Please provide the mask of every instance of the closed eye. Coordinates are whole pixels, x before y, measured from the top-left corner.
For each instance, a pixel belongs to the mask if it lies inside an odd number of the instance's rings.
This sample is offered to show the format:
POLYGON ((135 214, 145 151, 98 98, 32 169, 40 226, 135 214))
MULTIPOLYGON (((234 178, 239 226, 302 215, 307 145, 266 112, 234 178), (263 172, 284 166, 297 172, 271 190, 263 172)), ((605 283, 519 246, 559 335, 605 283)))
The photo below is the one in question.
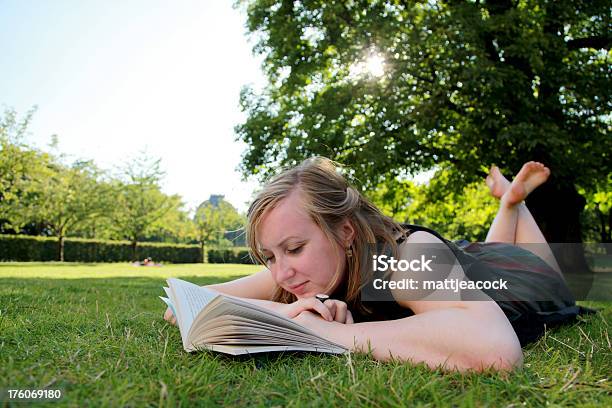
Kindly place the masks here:
POLYGON ((296 254, 300 252, 303 247, 302 246, 289 250, 287 251, 292 254, 296 254))
MULTIPOLYGON (((303 246, 298 247, 293 249, 289 249, 286 251, 290 254, 297 254, 302 251, 303 246)), ((267 264, 273 261, 274 260, 274 256, 266 257, 264 256, 263 258, 267 264)))

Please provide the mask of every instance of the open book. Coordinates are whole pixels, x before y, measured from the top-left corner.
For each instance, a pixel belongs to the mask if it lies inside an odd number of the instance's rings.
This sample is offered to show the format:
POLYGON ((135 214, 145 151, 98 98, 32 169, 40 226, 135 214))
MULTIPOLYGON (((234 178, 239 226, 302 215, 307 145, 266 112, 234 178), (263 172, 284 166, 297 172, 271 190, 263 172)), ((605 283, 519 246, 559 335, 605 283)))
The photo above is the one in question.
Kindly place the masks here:
POLYGON ((185 351, 190 352, 202 349, 207 349, 234 355, 276 351, 311 351, 342 354, 346 349, 317 335, 310 330, 279 314, 241 299, 225 295, 180 279, 171 278, 167 280, 169 287, 163 287, 168 297, 159 297, 174 311, 185 351))

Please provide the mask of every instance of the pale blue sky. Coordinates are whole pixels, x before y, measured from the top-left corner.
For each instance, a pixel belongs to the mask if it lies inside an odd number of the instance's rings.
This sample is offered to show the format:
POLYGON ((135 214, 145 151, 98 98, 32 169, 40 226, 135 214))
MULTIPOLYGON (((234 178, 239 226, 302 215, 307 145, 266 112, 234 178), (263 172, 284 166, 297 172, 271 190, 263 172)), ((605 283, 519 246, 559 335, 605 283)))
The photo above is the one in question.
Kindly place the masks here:
POLYGON ((259 59, 253 56, 244 29, 245 15, 232 7, 231 0, 169 1, 150 0, 132 1, 70 1, 0 0, 0 108, 12 107, 22 114, 34 105, 39 105, 31 127, 30 142, 45 149, 54 133, 59 136, 59 150, 73 158, 93 159, 102 168, 110 169, 146 148, 150 155, 161 158, 166 174, 164 192, 180 194, 191 208, 211 195, 222 194, 240 210, 245 210, 256 182, 242 183, 236 170, 244 145, 234 141, 233 127, 243 119, 238 104, 240 87, 249 83, 261 87, 264 82, 259 59))

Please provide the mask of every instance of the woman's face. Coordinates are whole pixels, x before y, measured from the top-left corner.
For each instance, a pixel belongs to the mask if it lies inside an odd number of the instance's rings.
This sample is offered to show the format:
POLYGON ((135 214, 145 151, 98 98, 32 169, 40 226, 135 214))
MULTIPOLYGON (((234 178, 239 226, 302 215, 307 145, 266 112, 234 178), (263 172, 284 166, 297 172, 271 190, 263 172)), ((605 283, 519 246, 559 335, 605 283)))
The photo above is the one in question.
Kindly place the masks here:
MULTIPOLYGON (((265 213, 258 230, 260 249, 276 283, 299 298, 310 297, 320 293, 330 293, 336 288, 328 286, 333 282, 337 269, 344 275, 345 263, 345 249, 336 243, 331 244, 323 232, 305 212, 300 201, 299 192, 296 190, 287 197, 280 201, 276 207, 265 213)), ((335 285, 339 284, 340 278, 335 285)))

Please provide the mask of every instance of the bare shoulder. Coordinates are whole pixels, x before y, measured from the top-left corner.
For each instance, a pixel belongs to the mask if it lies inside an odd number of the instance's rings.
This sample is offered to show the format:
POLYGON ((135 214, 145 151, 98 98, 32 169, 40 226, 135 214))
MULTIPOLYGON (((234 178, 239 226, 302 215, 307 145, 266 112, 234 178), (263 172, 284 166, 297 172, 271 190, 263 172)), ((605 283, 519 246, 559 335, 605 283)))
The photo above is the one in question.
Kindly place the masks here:
POLYGON ((407 239, 404 243, 410 242, 415 243, 440 243, 444 242, 434 235, 428 232, 424 231, 415 231, 409 235, 407 239))
MULTIPOLYGON (((416 314, 437 310, 453 308, 464 309, 469 309, 478 314, 490 314, 499 315, 500 309, 493 300, 473 301, 463 301, 458 299, 454 300, 449 298, 444 300, 418 299, 414 300, 402 300, 396 297, 398 303, 402 306, 410 309, 416 314)), ((409 235, 409 237, 398 247, 399 255, 402 259, 415 259, 424 254, 436 253, 439 257, 441 253, 451 262, 451 258, 456 260, 455 256, 450 248, 440 239, 431 233, 424 231, 416 231, 409 235)), ((422 279, 430 278, 439 279, 434 268, 432 276, 423 276, 422 279)), ((463 274, 460 264, 456 262, 454 267, 459 269, 454 273, 463 274)), ((439 299, 446 298, 446 296, 434 296, 433 299, 439 299)), ((490 299, 487 295, 483 295, 483 298, 490 299)), ((441 263, 446 265, 446 261, 441 263)))
POLYGON ((398 253, 401 258, 407 259, 412 258, 417 255, 417 252, 421 252, 424 248, 424 246, 418 244, 440 244, 439 248, 444 248, 445 246, 442 240, 430 233, 425 231, 415 231, 408 236, 402 243, 398 245, 398 253))

